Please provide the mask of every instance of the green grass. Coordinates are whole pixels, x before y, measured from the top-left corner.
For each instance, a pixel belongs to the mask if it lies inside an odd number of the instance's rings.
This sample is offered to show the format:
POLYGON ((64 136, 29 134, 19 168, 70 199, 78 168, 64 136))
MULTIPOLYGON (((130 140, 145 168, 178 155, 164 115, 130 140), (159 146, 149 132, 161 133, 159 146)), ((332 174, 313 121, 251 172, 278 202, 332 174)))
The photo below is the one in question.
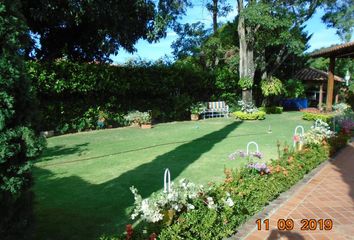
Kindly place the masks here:
POLYGON ((160 190, 163 186, 163 173, 165 168, 170 168, 172 180, 187 178, 197 183, 205 184, 211 181, 222 181, 224 168, 236 168, 245 163, 239 160, 229 161, 228 155, 238 149, 245 149, 248 141, 256 141, 260 147, 260 151, 264 153, 266 160, 276 157, 276 144, 277 140, 291 144, 293 132, 296 125, 302 124, 307 130, 312 123, 301 119, 303 113, 293 112, 287 112, 280 115, 267 115, 266 120, 238 122, 230 118, 226 119, 221 118, 204 120, 197 122, 176 122, 155 125, 153 129, 146 129, 126 128, 95 131, 61 136, 48 139, 48 147, 41 158, 35 164, 34 173, 35 181, 34 190, 36 197, 35 211, 37 219, 36 239, 96 239, 103 234, 110 235, 122 232, 126 223, 131 222, 128 214, 133 203, 133 197, 129 190, 129 186, 133 185, 139 189, 143 197, 147 197, 153 192, 160 190), (272 130, 271 134, 267 133, 270 125, 272 130))

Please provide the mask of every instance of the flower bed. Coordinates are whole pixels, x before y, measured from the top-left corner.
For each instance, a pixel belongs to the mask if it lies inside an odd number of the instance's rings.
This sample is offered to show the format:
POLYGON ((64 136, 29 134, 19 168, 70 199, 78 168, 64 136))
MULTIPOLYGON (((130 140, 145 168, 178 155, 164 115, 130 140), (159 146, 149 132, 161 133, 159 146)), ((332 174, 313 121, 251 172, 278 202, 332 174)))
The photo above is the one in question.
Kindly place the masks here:
MULTIPOLYGON (((279 196, 279 194, 287 190, 323 161, 327 160, 330 154, 335 152, 346 144, 350 136, 342 128, 336 136, 329 128, 327 123, 319 121, 304 135, 305 145, 301 151, 295 151, 286 144, 282 147, 278 142, 278 159, 266 162, 249 162, 243 167, 237 170, 225 169, 224 172, 226 176, 223 184, 216 184, 210 183, 208 187, 198 186, 183 179, 176 185, 172 185, 170 193, 159 192, 144 200, 138 195, 136 188, 131 188, 135 198, 135 209, 131 217, 140 216, 141 223, 133 229, 131 225, 127 225, 127 233, 118 239, 161 239, 222 239, 235 233, 236 229, 251 216, 255 214, 271 201, 279 196)), ((229 155, 229 160, 234 160, 239 157, 247 157, 251 160, 260 160, 262 156, 257 147, 257 152, 246 154, 242 151, 237 151, 229 155)))
POLYGON ((330 122, 334 116, 334 114, 317 113, 311 112, 304 112, 303 119, 305 120, 314 121, 318 119, 319 119, 325 122, 330 123, 330 122))
POLYGON ((249 113, 238 111, 234 112, 233 115, 237 118, 241 120, 264 120, 265 118, 266 113, 262 111, 252 112, 254 113, 249 113))

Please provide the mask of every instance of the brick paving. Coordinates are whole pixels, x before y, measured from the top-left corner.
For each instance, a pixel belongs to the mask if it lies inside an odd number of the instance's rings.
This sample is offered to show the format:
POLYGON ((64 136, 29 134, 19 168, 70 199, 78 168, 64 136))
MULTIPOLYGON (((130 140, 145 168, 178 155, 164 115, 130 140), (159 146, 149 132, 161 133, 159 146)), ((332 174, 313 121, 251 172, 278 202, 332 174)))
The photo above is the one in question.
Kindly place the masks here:
POLYGON ((326 162, 322 167, 308 182, 300 187, 281 205, 270 213, 262 215, 262 221, 269 218, 269 230, 265 230, 265 224, 261 224, 262 230, 258 230, 253 218, 242 228, 247 228, 245 234, 231 239, 244 239, 248 240, 269 239, 275 239, 324 240, 328 239, 341 240, 354 239, 354 144, 353 142, 340 152, 333 161, 326 162), (294 223, 294 230, 278 230, 277 225, 279 219, 292 219, 294 223), (301 230, 301 219, 312 219, 312 227, 316 230, 301 230), (322 225, 323 230, 320 230, 320 219, 331 219, 333 223, 332 230, 325 230, 326 224, 322 225), (253 227, 249 228, 253 221, 253 227), (314 221, 317 225, 315 228, 314 221))

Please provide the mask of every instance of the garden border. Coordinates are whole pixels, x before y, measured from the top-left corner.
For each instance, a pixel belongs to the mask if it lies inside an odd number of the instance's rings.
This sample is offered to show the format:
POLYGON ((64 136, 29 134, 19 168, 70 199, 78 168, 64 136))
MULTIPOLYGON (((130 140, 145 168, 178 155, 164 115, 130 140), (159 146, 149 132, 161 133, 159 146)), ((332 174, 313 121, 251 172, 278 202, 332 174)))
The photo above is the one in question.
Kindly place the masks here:
MULTIPOLYGON (((289 197, 293 195, 301 189, 314 178, 314 176, 318 173, 326 166, 331 163, 335 161, 338 154, 344 150, 348 145, 348 144, 338 151, 331 157, 319 165, 314 169, 304 176, 304 178, 302 179, 286 191, 280 194, 277 198, 272 201, 262 210, 258 213, 249 218, 246 222, 239 226, 236 233, 230 237, 223 239, 225 240, 229 240, 244 239, 250 235, 256 227, 255 220, 260 219, 268 218, 288 201, 289 197)), ((353 137, 350 142, 354 141, 353 137)))

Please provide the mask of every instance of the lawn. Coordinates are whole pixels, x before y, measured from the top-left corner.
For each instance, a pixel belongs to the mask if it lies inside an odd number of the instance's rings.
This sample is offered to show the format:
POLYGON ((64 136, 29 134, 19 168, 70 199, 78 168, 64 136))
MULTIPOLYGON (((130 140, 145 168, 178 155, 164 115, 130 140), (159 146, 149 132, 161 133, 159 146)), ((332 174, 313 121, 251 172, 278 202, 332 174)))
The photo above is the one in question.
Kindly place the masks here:
POLYGON ((48 147, 40 159, 36 162, 34 170, 35 183, 34 190, 36 197, 35 211, 37 219, 37 234, 36 239, 95 239, 104 234, 110 235, 123 231, 125 223, 129 222, 129 212, 133 203, 133 197, 129 190, 129 186, 133 185, 139 189, 144 198, 159 190, 163 187, 163 173, 165 168, 170 168, 172 180, 187 178, 197 183, 206 184, 211 181, 222 181, 224 168, 236 168, 245 163, 241 160, 229 161, 228 155, 238 149, 245 149, 248 141, 256 141, 267 159, 276 157, 276 146, 277 140, 291 142, 295 126, 301 124, 308 130, 311 123, 301 119, 302 114, 298 112, 287 112, 280 115, 267 115, 266 120, 238 122, 231 118, 227 119, 221 118, 204 120, 196 122, 178 122, 158 124, 152 129, 125 128, 104 130, 59 136, 48 139, 48 147), (267 133, 270 125, 272 133, 267 133))

